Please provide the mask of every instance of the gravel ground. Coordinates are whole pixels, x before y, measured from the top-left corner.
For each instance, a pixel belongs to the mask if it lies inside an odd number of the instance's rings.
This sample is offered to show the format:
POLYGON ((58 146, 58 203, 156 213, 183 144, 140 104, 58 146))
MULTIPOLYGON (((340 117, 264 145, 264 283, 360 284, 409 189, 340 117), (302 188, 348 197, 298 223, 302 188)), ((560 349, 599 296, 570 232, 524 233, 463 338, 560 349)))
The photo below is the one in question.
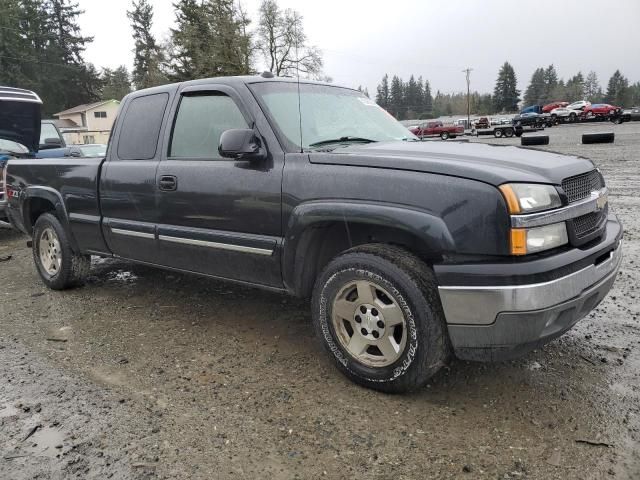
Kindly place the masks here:
MULTIPOLYGON (((23 236, 0 228, 0 479, 289 478, 425 479, 429 478, 640 479, 640 269, 640 123, 619 125, 564 126, 548 129, 552 150, 591 157, 602 169, 611 190, 611 203, 625 225, 625 259, 614 289, 604 302, 568 334, 519 361, 494 364, 480 364, 455 361, 419 393, 402 396, 385 395, 360 388, 340 376, 313 339, 307 303, 284 296, 110 260, 95 259, 88 286, 65 292, 48 291, 39 281, 23 236), (582 131, 615 130, 615 145, 579 145, 582 131)), ((471 139, 499 144, 518 144, 518 139, 471 139)))

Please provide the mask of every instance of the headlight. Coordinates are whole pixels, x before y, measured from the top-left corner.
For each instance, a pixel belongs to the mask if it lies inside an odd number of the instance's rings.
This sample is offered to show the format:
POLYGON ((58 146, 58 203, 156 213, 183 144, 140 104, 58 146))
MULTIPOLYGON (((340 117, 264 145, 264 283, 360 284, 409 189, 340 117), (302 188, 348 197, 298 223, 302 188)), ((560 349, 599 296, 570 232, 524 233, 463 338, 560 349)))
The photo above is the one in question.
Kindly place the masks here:
POLYGON ((540 227, 525 229, 511 229, 511 243, 510 247, 512 255, 524 255, 538 252, 558 247, 568 243, 568 236, 565 222, 561 222, 540 227))
POLYGON ((511 183, 513 184, 505 184, 499 187, 507 203, 510 214, 523 214, 541 211, 561 207, 562 205, 558 192, 552 185, 511 183))

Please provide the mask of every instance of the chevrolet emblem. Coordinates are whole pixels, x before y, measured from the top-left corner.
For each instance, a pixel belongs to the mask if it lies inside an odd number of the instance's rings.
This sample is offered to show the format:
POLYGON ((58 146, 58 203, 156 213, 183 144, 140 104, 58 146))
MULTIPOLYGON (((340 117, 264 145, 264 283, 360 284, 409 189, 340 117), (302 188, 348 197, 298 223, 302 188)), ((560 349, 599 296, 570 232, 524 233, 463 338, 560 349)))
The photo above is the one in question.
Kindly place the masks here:
POLYGON ((606 205, 607 205, 608 199, 608 194, 604 193, 596 199, 596 206, 597 210, 603 210, 606 205))

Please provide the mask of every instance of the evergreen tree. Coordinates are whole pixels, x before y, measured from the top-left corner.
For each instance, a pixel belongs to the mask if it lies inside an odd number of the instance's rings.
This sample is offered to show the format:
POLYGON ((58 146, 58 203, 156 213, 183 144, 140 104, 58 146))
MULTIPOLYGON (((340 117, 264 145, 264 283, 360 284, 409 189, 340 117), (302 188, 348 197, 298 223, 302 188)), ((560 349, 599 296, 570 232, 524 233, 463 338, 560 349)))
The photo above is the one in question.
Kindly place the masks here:
POLYGON ((431 93, 431 89, 429 81, 425 80, 424 86, 422 108, 422 112, 428 116, 432 116, 434 108, 434 100, 431 93))
POLYGON ((504 111, 509 112, 516 111, 519 100, 519 96, 520 92, 517 88, 517 80, 515 72, 512 66, 507 62, 505 62, 499 71, 498 76, 494 90, 494 104, 496 111, 504 111))
POLYGON ((545 88, 545 93, 541 103, 548 103, 554 100, 553 97, 553 90, 557 87, 558 81, 558 76, 553 63, 547 67, 544 72, 545 88))
POLYGON ((630 91, 630 102, 629 102, 631 106, 639 106, 640 104, 640 82, 635 83, 629 87, 630 91))
POLYGON ((587 100, 593 103, 597 103, 602 101, 603 93, 598 80, 597 75, 594 71, 590 71, 586 78, 584 86, 584 93, 586 100, 587 100))
POLYGON ((421 107, 418 102, 418 88, 417 83, 413 75, 411 75, 409 80, 405 86, 404 99, 404 105, 406 109, 406 119, 413 119, 417 118, 420 107, 421 107))
POLYGON ((390 113, 400 120, 404 119, 405 112, 404 109, 404 89, 402 80, 398 76, 394 75, 392 79, 390 90, 390 113))
POLYGON ((171 48, 170 61, 171 79, 175 81, 182 81, 206 77, 211 68, 208 64, 208 47, 207 42, 212 36, 202 5, 196 0, 180 0, 174 4, 177 28, 171 30, 171 48))
POLYGON ((525 106, 538 105, 544 102, 545 98, 546 85, 545 76, 545 72, 543 68, 537 68, 532 75, 530 83, 524 95, 524 100, 525 106))
POLYGON ((164 59, 163 54, 154 37, 151 31, 153 23, 153 7, 149 4, 148 0, 132 0, 132 10, 126 12, 130 21, 133 32, 134 46, 134 66, 132 74, 132 81, 137 89, 147 88, 163 84, 168 81, 161 71, 161 65, 164 59))
POLYGON ((376 97, 376 103, 381 107, 388 110, 390 105, 390 90, 388 78, 388 74, 385 74, 377 88, 376 97))
POLYGON ((369 93, 367 88, 366 87, 362 87, 362 85, 359 85, 357 88, 358 91, 362 93, 368 98, 369 98, 369 93))
MULTIPOLYGON (((251 63, 252 41, 248 28, 250 21, 244 12, 237 7, 234 0, 207 0, 204 4, 212 35, 212 49, 213 71, 210 76, 221 76, 244 75, 251 73, 251 63)), ((301 22, 302 18, 298 16, 295 20, 301 22)))
POLYGON ((107 68, 103 69, 102 76, 103 86, 101 94, 101 100, 109 100, 114 99, 119 101, 131 92, 131 81, 129 73, 125 66, 121 66, 113 70, 107 68))
POLYGON ((617 106, 628 106, 631 102, 628 79, 622 75, 620 71, 616 70, 608 82, 607 90, 605 98, 605 102, 617 106))
POLYGON ((585 81, 583 76, 581 72, 578 72, 577 74, 567 81, 565 89, 565 94, 563 98, 568 101, 572 102, 584 99, 585 95, 585 81))
POLYGON ((252 37, 248 31, 249 18, 232 0, 203 0, 199 3, 195 0, 179 0, 175 5, 177 28, 171 29, 171 48, 169 65, 172 80, 181 81, 197 78, 250 74, 253 49, 252 37))
POLYGON ((548 97, 550 102, 562 100, 568 100, 567 87, 563 79, 559 79, 556 83, 552 90, 549 93, 548 97))
POLYGON ((75 3, 64 0, 0 0, 0 84, 30 89, 36 91, 44 101, 43 115, 48 116, 56 112, 81 103, 87 103, 96 99, 100 88, 99 74, 94 67, 85 63, 82 55, 86 46, 92 39, 81 35, 77 20, 81 12, 75 3))

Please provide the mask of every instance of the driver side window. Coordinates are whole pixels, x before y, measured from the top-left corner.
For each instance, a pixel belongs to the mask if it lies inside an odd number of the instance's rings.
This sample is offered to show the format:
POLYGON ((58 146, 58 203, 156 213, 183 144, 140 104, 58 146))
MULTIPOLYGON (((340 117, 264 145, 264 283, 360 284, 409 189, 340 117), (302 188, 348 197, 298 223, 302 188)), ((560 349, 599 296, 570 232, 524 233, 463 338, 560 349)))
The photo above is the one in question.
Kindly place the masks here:
POLYGON ((218 146, 222 132, 231 129, 245 129, 250 127, 233 99, 227 95, 217 92, 206 92, 206 94, 184 95, 181 100, 174 124, 169 152, 169 156, 175 158, 222 159, 218 152, 218 146))

